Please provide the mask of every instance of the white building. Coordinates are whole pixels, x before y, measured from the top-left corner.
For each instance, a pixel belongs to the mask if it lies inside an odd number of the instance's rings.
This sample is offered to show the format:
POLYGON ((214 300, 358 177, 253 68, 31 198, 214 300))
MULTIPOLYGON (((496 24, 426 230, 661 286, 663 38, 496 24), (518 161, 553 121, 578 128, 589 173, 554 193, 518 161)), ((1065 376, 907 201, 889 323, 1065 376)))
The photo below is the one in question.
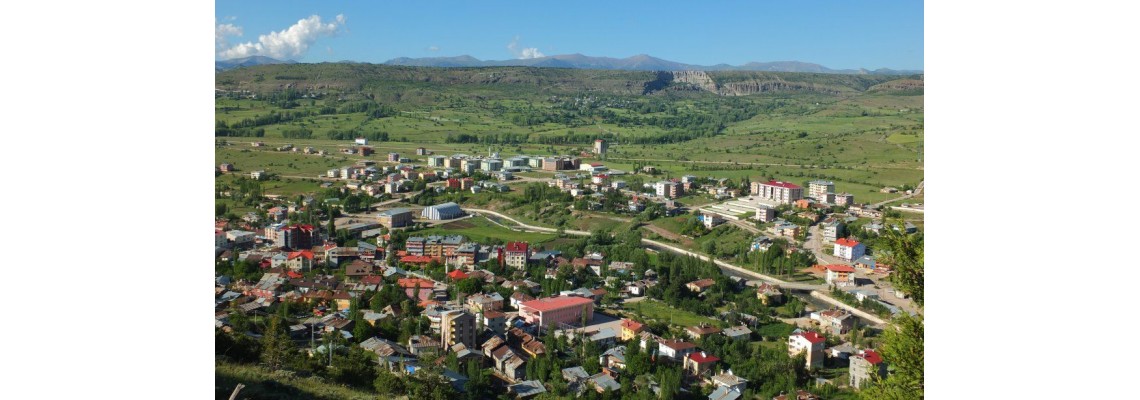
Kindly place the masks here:
POLYGON ((806 353, 806 367, 811 368, 823 367, 824 356, 823 352, 825 344, 825 337, 814 332, 796 332, 789 336, 787 344, 788 348, 789 356, 793 357, 801 353, 806 353))
POLYGON ((424 208, 421 215, 424 218, 432 220, 444 220, 458 218, 464 215, 463 211, 455 202, 449 202, 424 208))
POLYGON ((365 138, 356 138, 354 143, 358 145, 366 145, 368 144, 368 140, 365 138))
POLYGON ((833 255, 849 261, 851 261, 863 256, 866 250, 865 245, 854 240, 845 238, 841 238, 835 241, 833 255))
POLYGON ((767 182, 752 182, 752 193, 760 198, 774 201, 781 204, 791 204, 797 200, 803 198, 803 188, 797 185, 786 182, 772 180, 767 182))
POLYGON ((226 239, 231 242, 235 245, 241 245, 250 243, 254 242, 256 236, 254 232, 245 231, 241 230, 233 230, 226 232, 226 239))
POLYGON ((834 182, 822 180, 809 181, 808 192, 809 197, 817 200, 819 202, 828 203, 828 194, 836 192, 834 182))

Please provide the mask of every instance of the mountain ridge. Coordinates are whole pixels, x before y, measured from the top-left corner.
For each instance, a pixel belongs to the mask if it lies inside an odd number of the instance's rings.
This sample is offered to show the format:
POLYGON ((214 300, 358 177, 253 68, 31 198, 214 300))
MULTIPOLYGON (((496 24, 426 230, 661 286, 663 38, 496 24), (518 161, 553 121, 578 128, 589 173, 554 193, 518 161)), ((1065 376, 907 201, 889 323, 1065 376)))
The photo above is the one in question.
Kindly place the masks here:
MULTIPOLYGON (((624 58, 589 56, 579 53, 523 59, 497 60, 481 60, 469 55, 412 58, 408 57, 394 58, 379 64, 420 67, 481 67, 514 66, 549 68, 648 71, 683 71, 687 70, 718 71, 804 72, 809 73, 843 74, 902 75, 922 74, 923 70, 898 70, 887 68, 832 69, 820 64, 798 61, 749 62, 738 66, 722 63, 709 66, 683 63, 662 59, 646 54, 639 54, 624 58)), ((279 60, 262 56, 253 56, 237 59, 215 61, 215 71, 221 71, 236 68, 258 65, 281 64, 293 64, 298 62, 289 60, 279 60)))

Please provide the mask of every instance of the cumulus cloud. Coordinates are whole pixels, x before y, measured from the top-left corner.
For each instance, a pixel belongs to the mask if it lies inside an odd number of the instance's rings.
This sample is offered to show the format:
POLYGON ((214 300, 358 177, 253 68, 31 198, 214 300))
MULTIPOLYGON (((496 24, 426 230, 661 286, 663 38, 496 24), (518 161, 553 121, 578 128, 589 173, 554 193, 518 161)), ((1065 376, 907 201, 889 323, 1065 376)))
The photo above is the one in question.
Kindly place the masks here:
POLYGON ((520 37, 516 35, 511 42, 507 46, 508 49, 515 58, 520 59, 529 59, 543 57, 546 56, 535 47, 523 48, 520 49, 519 43, 520 37))
POLYGON ((431 46, 429 46, 426 50, 433 52, 436 52, 440 50, 440 47, 433 45, 431 46))
POLYGON ((230 36, 235 28, 240 36, 241 28, 226 24, 217 25, 216 34, 217 57, 221 59, 228 59, 252 56, 265 56, 278 59, 294 59, 304 56, 315 41, 321 37, 334 36, 340 28, 344 26, 345 18, 342 14, 336 16, 334 20, 325 23, 320 16, 314 15, 300 20, 295 24, 281 31, 260 35, 257 42, 248 42, 229 46, 224 40, 225 36, 230 36), (223 38, 221 42, 217 40, 219 36, 223 38))
MULTIPOLYGON (((242 28, 231 24, 218 24, 216 20, 215 25, 215 46, 216 52, 220 52, 224 49, 229 46, 228 43, 227 37, 234 36, 241 36, 243 33, 242 28)), ((233 20, 228 18, 226 19, 233 20)))

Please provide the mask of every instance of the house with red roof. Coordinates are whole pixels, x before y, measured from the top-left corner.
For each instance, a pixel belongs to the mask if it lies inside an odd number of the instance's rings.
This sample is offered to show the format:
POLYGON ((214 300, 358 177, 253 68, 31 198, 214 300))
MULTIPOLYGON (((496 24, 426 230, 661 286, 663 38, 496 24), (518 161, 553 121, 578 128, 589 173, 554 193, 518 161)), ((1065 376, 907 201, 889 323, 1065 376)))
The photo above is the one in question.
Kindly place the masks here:
POLYGON ((466 279, 470 277, 470 275, 460 269, 455 269, 448 273, 447 275, 451 280, 456 281, 466 279))
POLYGON ((414 255, 409 255, 400 258, 398 262, 405 264, 427 264, 436 258, 430 256, 414 255))
POLYGON ((594 305, 593 299, 575 296, 558 296, 533 300, 519 303, 519 316, 529 323, 537 325, 540 329, 553 324, 559 328, 562 324, 577 326, 579 325, 584 314, 586 322, 592 321, 594 305))
POLYGON ((314 255, 313 251, 305 250, 291 252, 287 255, 286 266, 290 269, 296 271, 307 271, 311 269, 313 263, 314 255))
POLYGON ((841 287, 846 286, 855 286, 855 270, 852 266, 841 264, 823 265, 826 275, 825 280, 829 285, 833 285, 841 287))
POLYGON ((687 372, 695 376, 701 376, 711 371, 716 362, 720 361, 719 358, 704 351, 689 353, 683 360, 683 369, 687 372))
POLYGON ((806 353, 806 368, 817 368, 823 366, 824 356, 825 337, 815 332, 797 330, 797 331, 790 335, 787 341, 789 356, 794 357, 799 354, 806 353))
POLYGON ((845 238, 841 238, 835 241, 834 246, 833 255, 848 261, 852 261, 861 257, 866 253, 866 246, 856 240, 845 238))
POLYGON ((704 337, 714 334, 721 333, 722 331, 719 327, 707 325, 708 324, 700 324, 702 325, 686 327, 685 330, 686 334, 695 340, 699 340, 704 337))
POLYGON ((623 319, 620 324, 621 328, 620 337, 622 341, 629 341, 635 339, 639 333, 640 333, 646 329, 642 323, 629 319, 623 319))
POLYGON ((398 286, 404 289, 405 293, 410 299, 417 300, 421 302, 429 300, 433 297, 434 283, 433 281, 427 279, 417 278, 402 278, 397 281, 398 286))
POLYGON ((873 375, 878 375, 882 378, 886 378, 887 367, 878 353, 873 350, 867 349, 849 357, 849 386, 858 389, 866 386, 873 379, 873 375))
POLYGON ((530 256, 530 251, 529 244, 525 242, 510 242, 506 244, 505 255, 505 265, 511 267, 524 269, 530 256))
POLYGON ((689 354, 696 350, 696 344, 682 340, 670 339, 672 340, 663 340, 658 342, 658 354, 664 357, 674 360, 682 360, 689 354))

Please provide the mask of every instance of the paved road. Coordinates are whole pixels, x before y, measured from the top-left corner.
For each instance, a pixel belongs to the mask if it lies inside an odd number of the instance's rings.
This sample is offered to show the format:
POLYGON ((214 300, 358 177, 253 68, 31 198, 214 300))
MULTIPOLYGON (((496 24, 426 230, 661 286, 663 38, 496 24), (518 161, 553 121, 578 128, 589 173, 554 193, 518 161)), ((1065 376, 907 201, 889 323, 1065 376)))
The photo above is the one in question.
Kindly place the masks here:
POLYGON ((885 204, 896 201, 911 198, 921 194, 924 186, 924 181, 920 181, 920 182, 912 192, 912 194, 906 195, 896 198, 887 200, 877 203, 871 205, 872 208, 877 208, 885 204))

